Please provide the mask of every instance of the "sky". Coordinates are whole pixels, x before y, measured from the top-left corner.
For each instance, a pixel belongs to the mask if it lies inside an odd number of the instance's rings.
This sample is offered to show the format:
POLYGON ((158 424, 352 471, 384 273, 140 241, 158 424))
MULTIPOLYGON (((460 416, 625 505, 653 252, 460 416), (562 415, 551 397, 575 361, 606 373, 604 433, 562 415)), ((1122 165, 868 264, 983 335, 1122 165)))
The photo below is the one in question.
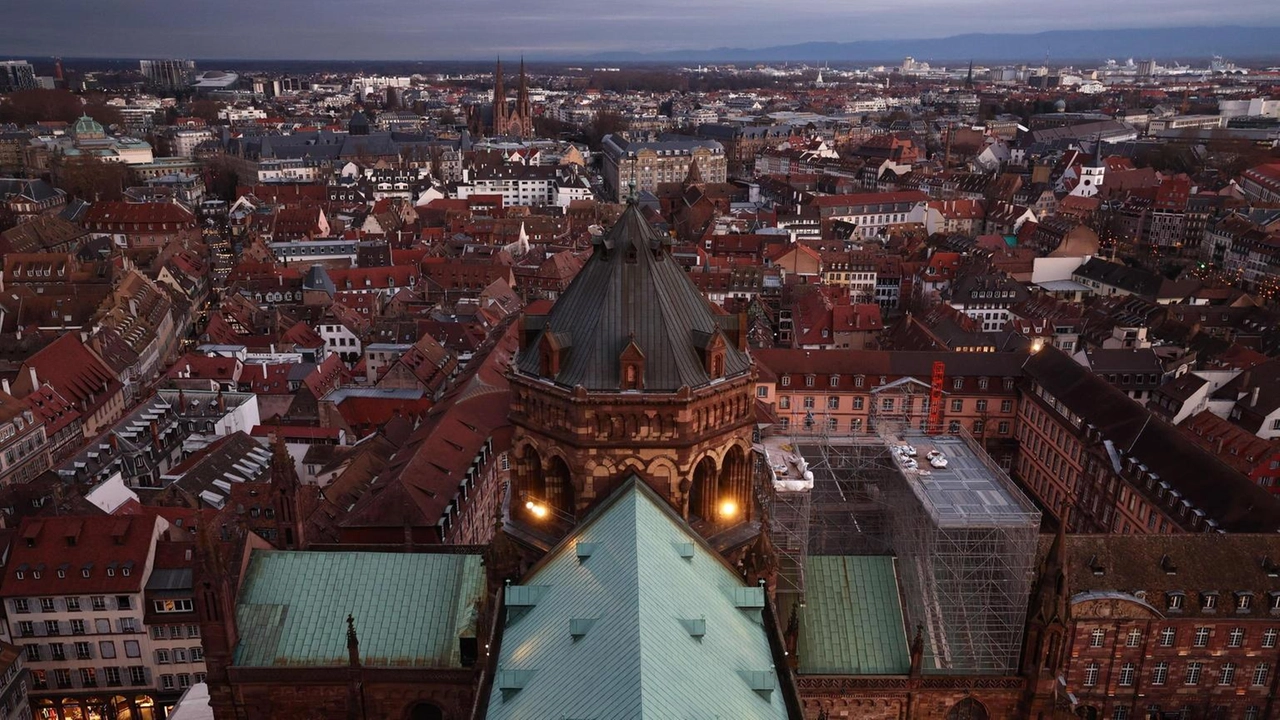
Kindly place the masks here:
POLYGON ((563 57, 605 51, 655 51, 725 47, 753 48, 813 41, 931 38, 974 32, 1027 33, 1056 29, 1103 29, 1215 25, 1280 26, 1280 3, 1275 0, 1230 0, 1224 3, 1199 0, 1076 0, 1068 4, 1017 0, 647 0, 623 3, 609 0, 91 0, 5 0, 0 33, 0 53, 13 56, 226 58, 230 59, 306 59, 469 60, 523 52, 533 57, 563 57))

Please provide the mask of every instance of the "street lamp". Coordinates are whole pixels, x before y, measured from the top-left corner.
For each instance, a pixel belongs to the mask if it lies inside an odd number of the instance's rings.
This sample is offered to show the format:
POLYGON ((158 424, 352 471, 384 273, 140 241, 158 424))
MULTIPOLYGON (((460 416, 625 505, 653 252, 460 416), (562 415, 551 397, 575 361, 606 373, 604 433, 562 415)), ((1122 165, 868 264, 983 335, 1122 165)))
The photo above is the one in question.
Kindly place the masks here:
POLYGON ((542 521, 550 517, 573 525, 576 521, 574 517, 554 506, 527 493, 522 493, 521 497, 525 500, 524 507, 535 520, 542 521))

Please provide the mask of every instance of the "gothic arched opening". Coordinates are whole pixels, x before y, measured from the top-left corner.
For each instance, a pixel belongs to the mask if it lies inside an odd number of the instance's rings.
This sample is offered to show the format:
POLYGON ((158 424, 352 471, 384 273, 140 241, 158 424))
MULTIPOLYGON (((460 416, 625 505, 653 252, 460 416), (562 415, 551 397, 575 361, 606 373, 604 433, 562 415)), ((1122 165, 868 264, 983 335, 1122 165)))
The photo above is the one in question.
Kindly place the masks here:
POLYGON ((985 707, 978 701, 972 697, 968 697, 961 700, 951 707, 946 716, 946 720, 989 720, 989 715, 985 707))
POLYGON ((554 456, 548 462, 542 479, 545 490, 543 497, 550 506, 569 515, 574 515, 574 495, 571 474, 565 461, 560 456, 554 456))
POLYGON ((715 504, 717 521, 727 524, 737 523, 750 517, 750 489, 749 466, 744 453, 740 446, 734 445, 729 449, 724 458, 718 482, 715 504))
POLYGON ((716 469, 714 460, 709 457, 703 457, 695 467, 690 491, 688 511, 688 520, 691 524, 700 520, 713 520, 717 487, 716 469))
POLYGON ((444 715, 442 710, 437 706, 430 703, 421 702, 414 705, 411 709, 408 716, 408 720, 443 720, 444 715))

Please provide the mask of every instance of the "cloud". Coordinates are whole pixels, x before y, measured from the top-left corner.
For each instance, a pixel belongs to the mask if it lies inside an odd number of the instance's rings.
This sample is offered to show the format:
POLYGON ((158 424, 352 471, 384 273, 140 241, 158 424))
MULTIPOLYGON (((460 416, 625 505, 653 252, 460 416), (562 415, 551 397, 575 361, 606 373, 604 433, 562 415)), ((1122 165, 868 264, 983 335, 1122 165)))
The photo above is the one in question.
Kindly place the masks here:
POLYGON ((821 0, 661 0, 625 5, 577 0, 315 0, 131 0, 103 3, 99 0, 8 0, 0 45, 10 55, 131 57, 148 56, 278 59, 486 59, 499 52, 542 54, 608 50, 647 51, 728 46, 755 47, 819 40, 836 41, 941 37, 970 32, 1033 32, 1045 30, 1241 24, 1255 26, 1280 24, 1280 4, 1270 0, 1236 0, 1212 5, 1198 0, 1135 0, 1127 4, 1106 0, 1077 0, 1066 15, 1062 6, 1013 0, 861 0, 852 3, 821 0))

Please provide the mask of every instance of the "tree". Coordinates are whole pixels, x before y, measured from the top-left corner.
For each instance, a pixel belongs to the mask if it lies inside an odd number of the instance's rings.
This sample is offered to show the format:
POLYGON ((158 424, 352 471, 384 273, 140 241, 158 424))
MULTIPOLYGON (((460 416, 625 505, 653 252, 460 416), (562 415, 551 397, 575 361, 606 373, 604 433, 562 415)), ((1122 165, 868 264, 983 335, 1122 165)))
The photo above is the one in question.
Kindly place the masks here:
POLYGON ((122 117, 116 108, 106 104, 106 96, 97 93, 79 96, 64 89, 48 90, 44 89, 20 90, 9 94, 0 103, 0 123, 12 123, 20 125, 28 125, 46 121, 60 121, 71 123, 86 113, 105 126, 122 123, 122 117))
POLYGON ((200 118, 211 124, 218 120, 218 113, 223 107, 222 103, 212 100, 202 99, 190 102, 187 106, 187 114, 191 117, 200 118))
POLYGON ((626 130, 628 126, 627 119, 615 111, 601 110, 596 115, 587 130, 588 143, 592 149, 599 149, 603 137, 626 130))
POLYGON ((128 178, 128 169, 123 163, 106 162, 93 156, 62 157, 54 174, 57 185, 70 196, 91 202, 118 200, 122 197, 128 178))
POLYGON ((224 200, 229 203, 234 202, 239 184, 239 176, 225 156, 220 156, 206 161, 205 170, 205 182, 207 191, 210 196, 224 200))

